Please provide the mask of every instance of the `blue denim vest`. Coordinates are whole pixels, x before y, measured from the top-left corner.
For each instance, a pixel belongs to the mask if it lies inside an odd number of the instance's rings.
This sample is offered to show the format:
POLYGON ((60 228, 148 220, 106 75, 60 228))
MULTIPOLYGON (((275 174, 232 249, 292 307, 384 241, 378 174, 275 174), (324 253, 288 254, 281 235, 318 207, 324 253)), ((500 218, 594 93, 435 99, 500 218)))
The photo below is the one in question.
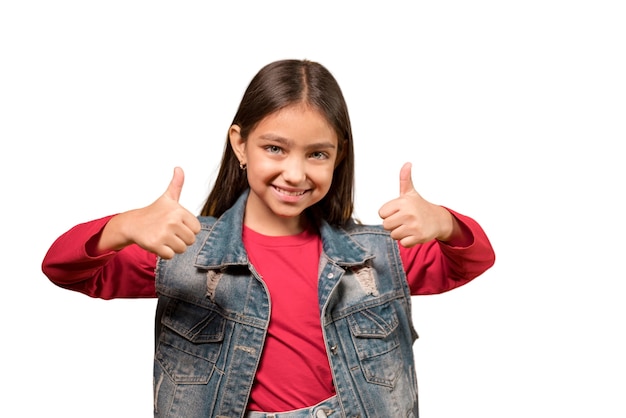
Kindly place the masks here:
MULTIPOLYGON (((202 230, 197 236, 196 242, 183 253, 170 260, 158 260, 156 272, 156 288, 159 295, 156 318, 156 340, 154 370, 154 399, 155 417, 192 418, 196 417, 239 418, 243 417, 263 347, 269 319, 270 297, 266 287, 249 261, 241 239, 243 218, 247 193, 244 193, 232 208, 218 218, 201 217, 202 230)), ((410 295, 396 242, 381 227, 354 224, 340 230, 324 222, 320 228, 323 246, 319 267, 318 295, 322 328, 335 387, 341 406, 340 417, 418 417, 417 387, 412 346, 417 337, 411 321, 410 295)))

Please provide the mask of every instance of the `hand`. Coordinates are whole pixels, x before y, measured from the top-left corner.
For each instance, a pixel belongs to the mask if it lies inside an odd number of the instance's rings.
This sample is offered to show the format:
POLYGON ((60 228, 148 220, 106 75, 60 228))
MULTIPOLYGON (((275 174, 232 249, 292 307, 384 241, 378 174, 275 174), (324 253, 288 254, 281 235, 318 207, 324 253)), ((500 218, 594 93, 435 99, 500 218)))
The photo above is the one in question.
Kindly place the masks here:
POLYGON ((383 227, 391 233, 391 237, 398 241, 405 247, 410 247, 436 239, 444 241, 452 235, 454 218, 445 208, 431 203, 422 198, 414 187, 411 176, 411 163, 405 163, 400 172, 400 196, 384 204, 379 211, 379 215, 383 220, 383 227))
POLYGON ((177 253, 183 253, 195 240, 195 236, 201 229, 198 219, 190 212, 179 204, 179 200, 184 182, 184 174, 182 168, 176 167, 171 181, 165 193, 149 206, 139 209, 129 211, 113 217, 106 226, 100 239, 99 248, 107 248, 119 249, 133 243, 165 259, 170 259, 177 253))

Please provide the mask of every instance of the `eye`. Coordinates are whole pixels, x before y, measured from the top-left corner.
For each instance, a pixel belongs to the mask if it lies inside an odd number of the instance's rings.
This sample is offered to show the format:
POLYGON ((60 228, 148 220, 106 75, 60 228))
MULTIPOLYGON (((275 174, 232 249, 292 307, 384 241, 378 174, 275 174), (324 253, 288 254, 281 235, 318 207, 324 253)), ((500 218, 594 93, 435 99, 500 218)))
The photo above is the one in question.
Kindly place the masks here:
POLYGON ((269 145, 265 147, 265 149, 266 151, 271 154, 279 154, 283 151, 282 150, 279 146, 273 145, 269 145))
POLYGON ((323 159, 328 159, 329 157, 329 155, 325 152, 318 151, 311 153, 311 157, 314 159, 322 160, 323 159))

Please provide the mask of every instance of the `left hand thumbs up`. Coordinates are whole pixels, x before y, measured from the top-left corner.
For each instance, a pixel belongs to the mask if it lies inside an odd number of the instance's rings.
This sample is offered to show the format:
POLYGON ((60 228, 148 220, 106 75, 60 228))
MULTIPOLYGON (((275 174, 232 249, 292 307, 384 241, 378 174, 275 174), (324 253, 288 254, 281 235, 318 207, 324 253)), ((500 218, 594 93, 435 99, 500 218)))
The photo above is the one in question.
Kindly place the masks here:
POLYGON ((412 165, 411 163, 405 163, 402 167, 400 173, 400 196, 414 192, 417 193, 413 185, 411 173, 412 165))
POLYGON ((435 239, 445 234, 445 226, 450 224, 451 214, 444 208, 426 201, 414 188, 411 172, 412 167, 411 163, 405 163, 400 171, 400 196, 384 204, 378 212, 383 221, 382 226, 390 232, 393 239, 397 240, 405 247, 409 247, 435 239))

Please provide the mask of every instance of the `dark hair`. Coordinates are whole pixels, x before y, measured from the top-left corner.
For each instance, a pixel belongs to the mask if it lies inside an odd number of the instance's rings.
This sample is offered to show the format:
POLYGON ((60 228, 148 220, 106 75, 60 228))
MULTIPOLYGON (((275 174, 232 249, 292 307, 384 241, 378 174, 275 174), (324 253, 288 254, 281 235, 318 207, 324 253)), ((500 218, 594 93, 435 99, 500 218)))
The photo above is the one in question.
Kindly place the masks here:
MULTIPOLYGON (((329 71, 319 63, 306 60, 281 60, 266 65, 253 78, 244 94, 232 124, 240 127, 241 136, 245 139, 263 118, 290 105, 301 103, 307 104, 320 112, 335 130, 338 138, 338 162, 334 170, 332 184, 326 196, 309 210, 314 217, 324 219, 331 224, 342 225, 353 217, 354 159, 351 125, 346 103, 338 83, 329 71)), ((246 172, 239 167, 239 162, 227 136, 220 168, 214 185, 201 211, 201 215, 218 217, 233 205, 242 192, 249 187, 246 172)))

